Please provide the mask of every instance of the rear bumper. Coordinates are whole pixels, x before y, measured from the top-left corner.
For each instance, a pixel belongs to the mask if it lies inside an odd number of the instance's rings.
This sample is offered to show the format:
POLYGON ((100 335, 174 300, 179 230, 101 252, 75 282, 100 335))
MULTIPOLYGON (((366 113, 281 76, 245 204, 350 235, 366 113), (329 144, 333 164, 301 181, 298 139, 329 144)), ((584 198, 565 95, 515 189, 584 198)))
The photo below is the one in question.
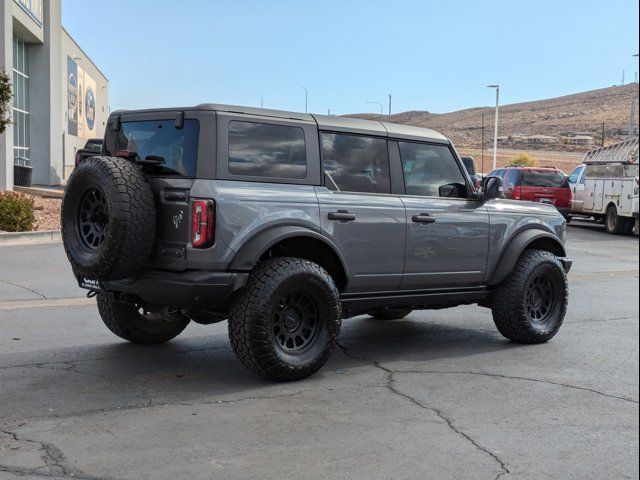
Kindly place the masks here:
POLYGON ((139 278, 105 282, 104 289, 125 301, 132 301, 141 300, 147 303, 158 305, 198 309, 211 309, 224 307, 233 292, 244 285, 249 273, 235 272, 220 272, 198 271, 171 272, 155 270, 150 270, 143 273, 139 278))

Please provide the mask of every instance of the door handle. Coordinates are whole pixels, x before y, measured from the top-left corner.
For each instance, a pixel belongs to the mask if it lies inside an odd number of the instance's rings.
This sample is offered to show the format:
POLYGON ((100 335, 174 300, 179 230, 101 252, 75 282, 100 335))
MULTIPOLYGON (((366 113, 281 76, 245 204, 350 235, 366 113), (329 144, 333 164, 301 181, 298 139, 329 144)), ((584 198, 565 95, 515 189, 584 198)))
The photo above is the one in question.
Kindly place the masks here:
POLYGON ((416 223, 421 223, 428 224, 437 222, 435 217, 428 214, 424 214, 416 215, 412 216, 412 221, 416 223))
POLYGON ((328 219, 331 220, 335 220, 347 222, 348 221, 353 221, 356 219, 356 215, 345 210, 340 210, 336 212, 332 212, 328 213, 328 219))

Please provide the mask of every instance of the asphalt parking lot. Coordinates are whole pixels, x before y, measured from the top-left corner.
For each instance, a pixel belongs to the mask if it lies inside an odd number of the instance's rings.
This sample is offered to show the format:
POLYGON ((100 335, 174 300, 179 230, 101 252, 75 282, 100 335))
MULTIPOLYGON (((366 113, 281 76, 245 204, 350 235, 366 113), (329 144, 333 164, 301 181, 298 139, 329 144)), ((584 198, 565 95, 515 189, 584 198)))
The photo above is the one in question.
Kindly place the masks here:
POLYGON ((311 378, 297 383, 273 384, 255 377, 237 364, 227 339, 225 323, 209 326, 191 324, 182 336, 164 346, 146 347, 127 344, 109 333, 100 320, 92 301, 74 284, 61 244, 0 247, 0 478, 159 479, 279 479, 300 478, 355 479, 638 478, 638 433, 639 237, 610 237, 598 226, 576 222, 569 227, 568 250, 575 263, 570 275, 571 295, 569 313, 559 334, 548 344, 532 346, 512 344, 498 335, 487 309, 471 306, 438 311, 414 312, 405 320, 386 322, 359 317, 344 322, 339 346, 327 366, 311 378))

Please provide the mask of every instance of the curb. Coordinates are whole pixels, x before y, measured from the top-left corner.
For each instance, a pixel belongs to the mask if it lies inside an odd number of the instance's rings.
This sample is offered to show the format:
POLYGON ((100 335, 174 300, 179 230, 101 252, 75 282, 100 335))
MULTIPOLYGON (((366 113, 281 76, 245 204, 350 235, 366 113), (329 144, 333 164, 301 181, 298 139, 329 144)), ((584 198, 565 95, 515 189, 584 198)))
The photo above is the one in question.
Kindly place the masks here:
POLYGON ((19 244, 30 244, 50 242, 59 242, 62 240, 61 235, 61 231, 57 230, 52 230, 48 231, 22 232, 16 232, 0 233, 0 246, 4 245, 19 244))
POLYGON ((14 185, 14 191, 36 196, 43 198, 62 199, 65 191, 51 188, 26 187, 14 185))

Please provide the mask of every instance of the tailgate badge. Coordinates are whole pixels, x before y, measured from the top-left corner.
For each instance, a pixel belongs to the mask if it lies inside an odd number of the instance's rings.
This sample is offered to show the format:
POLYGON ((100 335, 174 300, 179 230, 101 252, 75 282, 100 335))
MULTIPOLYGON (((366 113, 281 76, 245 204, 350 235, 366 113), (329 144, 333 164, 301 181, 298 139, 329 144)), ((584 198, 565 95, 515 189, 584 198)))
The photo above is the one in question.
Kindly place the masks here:
POLYGON ((178 213, 173 216, 172 221, 173 225, 175 229, 178 229, 183 218, 184 213, 181 209, 178 213))

